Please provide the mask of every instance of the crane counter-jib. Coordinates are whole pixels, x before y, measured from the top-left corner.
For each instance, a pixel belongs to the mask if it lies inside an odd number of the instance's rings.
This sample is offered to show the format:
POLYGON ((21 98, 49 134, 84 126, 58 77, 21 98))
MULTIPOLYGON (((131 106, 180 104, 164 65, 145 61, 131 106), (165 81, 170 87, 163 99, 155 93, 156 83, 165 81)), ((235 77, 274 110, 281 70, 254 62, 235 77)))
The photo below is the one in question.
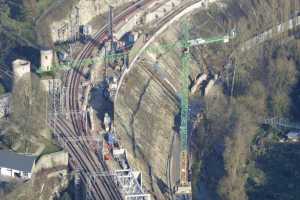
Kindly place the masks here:
POLYGON ((193 40, 189 40, 188 43, 191 46, 201 45, 214 43, 221 42, 225 43, 229 42, 230 37, 228 36, 223 36, 221 37, 215 37, 207 39, 201 38, 193 40))

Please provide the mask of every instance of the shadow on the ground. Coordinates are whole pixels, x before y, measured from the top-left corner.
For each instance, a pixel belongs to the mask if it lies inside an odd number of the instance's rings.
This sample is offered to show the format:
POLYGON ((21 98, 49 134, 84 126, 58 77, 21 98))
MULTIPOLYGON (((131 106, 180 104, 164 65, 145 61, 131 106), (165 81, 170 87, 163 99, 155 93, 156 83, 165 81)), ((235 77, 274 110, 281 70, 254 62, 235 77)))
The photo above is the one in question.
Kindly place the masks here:
POLYGON ((283 144, 274 144, 266 147, 267 150, 265 154, 257 158, 256 163, 257 167, 263 171, 265 175, 265 180, 264 184, 260 185, 256 185, 255 182, 249 179, 247 184, 249 200, 256 200, 260 199, 267 200, 298 200, 300 196, 300 191, 299 187, 300 183, 300 144, 292 143, 287 143, 283 144))

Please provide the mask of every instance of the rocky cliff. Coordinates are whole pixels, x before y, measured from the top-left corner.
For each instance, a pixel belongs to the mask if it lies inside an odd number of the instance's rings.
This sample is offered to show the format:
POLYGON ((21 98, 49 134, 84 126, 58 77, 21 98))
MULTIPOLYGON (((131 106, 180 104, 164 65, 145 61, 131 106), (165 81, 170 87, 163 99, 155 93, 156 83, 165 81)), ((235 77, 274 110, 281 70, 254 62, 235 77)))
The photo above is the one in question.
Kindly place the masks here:
MULTIPOLYGON (((152 44, 151 51, 147 51, 126 77, 120 90, 119 97, 115 107, 115 117, 117 133, 121 140, 122 145, 129 151, 128 157, 131 164, 134 168, 142 171, 144 184, 151 193, 155 195, 157 199, 168 199, 163 195, 168 187, 168 158, 170 153, 173 134, 177 134, 176 131, 179 125, 175 118, 179 111, 179 93, 173 90, 180 91, 180 82, 181 52, 179 48, 168 48, 168 51, 164 51, 162 47, 170 46, 178 42, 181 32, 179 24, 170 28, 165 32, 152 44)), ((191 77, 195 76, 200 70, 195 61, 191 59, 189 64, 191 71, 191 77)))
MULTIPOLYGON (((75 32, 78 32, 79 26, 88 24, 92 19, 98 16, 102 15, 107 12, 109 8, 108 1, 102 0, 72 0, 68 1, 64 0, 63 1, 59 1, 51 6, 43 15, 37 22, 38 27, 41 37, 46 37, 52 42, 58 42, 73 39, 75 32), (47 23, 49 30, 42 30, 46 28, 42 26, 46 25, 47 23)), ((134 1, 130 0, 119 0, 117 1, 110 1, 109 3, 115 8, 134 1)), ((45 42, 45 38, 41 39, 45 42)))

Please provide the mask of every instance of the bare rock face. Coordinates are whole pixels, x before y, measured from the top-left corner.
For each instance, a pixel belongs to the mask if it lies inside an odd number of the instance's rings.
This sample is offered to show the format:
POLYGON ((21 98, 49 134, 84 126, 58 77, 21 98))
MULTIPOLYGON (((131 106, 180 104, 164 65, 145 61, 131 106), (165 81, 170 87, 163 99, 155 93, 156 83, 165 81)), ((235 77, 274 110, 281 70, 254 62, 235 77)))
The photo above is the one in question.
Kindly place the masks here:
MULTIPOLYGON (((49 28, 50 26, 50 33, 53 43, 60 41, 71 39, 72 35, 72 32, 77 31, 72 29, 78 29, 78 25, 84 25, 91 21, 95 17, 103 14, 107 12, 109 8, 108 3, 104 0, 94 0, 90 1, 86 0, 77 0, 72 3, 67 10, 64 16, 50 23, 49 28)), ((132 2, 132 0, 120 0, 116 1, 110 1, 112 6, 115 7, 123 5, 123 4, 132 2)))
MULTIPOLYGON (((168 49, 167 52, 161 52, 166 50, 165 46, 169 46, 173 43, 178 42, 178 34, 179 30, 175 26, 166 32, 154 42, 151 52, 146 52, 140 62, 136 64, 125 78, 120 89, 118 99, 115 103, 115 121, 116 131, 123 147, 127 149, 129 162, 133 168, 142 172, 144 186, 158 199, 167 199, 164 194, 169 186, 167 173, 169 169, 168 164, 173 134, 175 133, 175 117, 179 112, 180 71, 181 69, 181 52, 179 48, 168 49), (152 50, 157 48, 157 52, 152 50), (157 60, 158 65, 154 64, 157 60)), ((189 67, 192 74, 196 74, 197 65, 190 59, 189 67)))
POLYGON ((121 140, 122 145, 129 151, 128 157, 132 166, 136 169, 142 170, 143 175, 143 179, 146 186, 156 194, 158 194, 157 187, 157 182, 159 178, 166 183, 167 158, 171 142, 171 137, 173 133, 174 120, 174 116, 177 112, 176 105, 172 98, 170 98, 159 84, 141 68, 137 68, 137 70, 132 71, 126 85, 122 90, 119 100, 116 105, 117 112, 115 116, 117 133, 121 140))
POLYGON ((49 154, 42 156, 36 164, 34 168, 34 173, 36 173, 40 171, 57 167, 67 167, 69 158, 68 153, 67 153, 63 151, 59 151, 61 152, 57 152, 49 154))

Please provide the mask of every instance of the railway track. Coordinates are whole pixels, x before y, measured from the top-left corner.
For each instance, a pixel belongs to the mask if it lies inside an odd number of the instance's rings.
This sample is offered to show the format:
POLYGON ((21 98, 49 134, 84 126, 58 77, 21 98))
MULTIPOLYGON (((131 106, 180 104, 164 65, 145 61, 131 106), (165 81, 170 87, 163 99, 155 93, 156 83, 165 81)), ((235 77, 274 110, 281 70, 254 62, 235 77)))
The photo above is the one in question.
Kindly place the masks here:
MULTIPOLYGON (((103 168, 105 167, 103 162, 98 163, 93 156, 93 154, 90 154, 91 150, 88 145, 88 141, 75 142, 77 141, 70 141, 65 143, 66 148, 70 154, 72 158, 76 162, 75 165, 82 164, 79 166, 81 167, 80 171, 82 180, 86 185, 90 185, 92 187, 91 194, 93 198, 98 199, 98 198, 103 199, 107 199, 111 197, 115 199, 120 199, 119 198, 112 187, 111 189, 111 183, 101 177, 100 178, 100 182, 95 181, 90 181, 88 177, 88 173, 92 170, 91 169, 95 171, 102 166, 103 168), (103 191, 104 187, 106 189, 103 191)), ((69 135, 73 133, 72 127, 62 120, 59 120, 58 124, 57 122, 59 132, 62 139, 66 139, 69 135)))
MULTIPOLYGON (((78 98, 78 90, 80 81, 83 77, 83 73, 84 65, 82 65, 83 60, 91 56, 92 49, 95 47, 95 44, 100 44, 105 41, 101 41, 106 34, 106 26, 99 31, 95 38, 95 42, 89 44, 80 55, 77 62, 74 67, 78 70, 73 70, 67 73, 67 85, 71 89, 67 92, 70 94, 69 101, 69 110, 76 110, 74 111, 80 110, 80 105, 79 107, 77 96, 78 98)), ((115 184, 110 177, 103 177, 103 180, 97 179, 97 184, 101 186, 105 182, 109 187, 102 187, 102 189, 105 188, 106 198, 104 199, 122 199, 120 192, 115 188, 117 188, 115 184)), ((91 134, 86 130, 84 130, 83 125, 83 120, 81 119, 78 120, 74 114, 71 114, 71 119, 74 129, 76 135, 81 135, 82 132, 85 136, 91 134)), ((114 23, 117 23, 121 21, 123 17, 124 17, 137 9, 141 7, 141 3, 145 4, 152 1, 150 0, 146 1, 141 1, 134 5, 130 8, 123 14, 121 14, 115 18, 114 23)), ((90 163, 94 163, 100 161, 102 164, 101 168, 99 168, 95 165, 91 166, 92 170, 99 171, 98 169, 105 171, 107 168, 104 162, 96 158, 97 161, 89 161, 90 163)), ((166 90, 169 95, 176 99, 176 97, 172 96, 173 92, 170 92, 170 88, 166 85, 162 84, 164 89, 166 90)), ((88 146, 88 144, 84 141, 81 145, 88 146)), ((94 190, 97 190, 97 185, 94 185, 94 190)), ((152 73, 152 77, 156 75, 152 73)), ((147 73, 151 72, 149 69, 147 73)), ((85 162, 84 160, 80 162, 85 162)), ((102 197, 99 198, 102 199, 102 197)))
POLYGON ((162 75, 159 75, 159 72, 157 72, 151 69, 150 68, 147 64, 143 64, 143 68, 142 69, 159 85, 160 85, 168 97, 174 102, 179 102, 180 99, 179 98, 175 93, 174 89, 168 84, 167 84, 165 79, 160 76, 162 75))
MULTIPOLYGON (((106 34, 105 26, 95 35, 95 40, 99 42, 92 42, 87 45, 77 59, 74 65, 78 66, 77 70, 72 70, 67 73, 66 80, 66 86, 69 86, 68 95, 69 93, 68 104, 69 110, 81 110, 78 102, 79 86, 80 81, 83 77, 83 68, 84 70, 83 60, 90 56, 92 51, 95 46, 103 43, 103 38, 106 34)), ((88 141, 84 140, 77 144, 73 142, 66 142, 66 148, 70 154, 77 162, 71 164, 74 169, 79 165, 82 169, 81 173, 82 181, 88 184, 89 179, 85 174, 92 172, 98 172, 101 170, 107 170, 107 167, 101 159, 98 159, 92 150, 88 141)), ((111 178, 107 177, 100 177, 91 183, 92 189, 92 199, 122 199, 122 197, 111 178)), ((84 130, 84 122, 82 118, 77 118, 76 114, 71 114, 71 124, 68 124, 65 119, 59 118, 57 121, 57 128, 63 140, 67 141, 70 136, 75 138, 76 136, 85 135, 90 135, 89 130, 84 130)), ((117 17, 114 23, 119 23, 126 16, 140 7, 144 4, 151 2, 151 0, 139 1, 135 3, 117 17)), ((161 83, 158 76, 148 69, 146 72, 155 77, 156 81, 161 84, 171 97, 175 99, 176 97, 169 86, 161 83)), ((0 70, 3 75, 10 77, 6 70, 0 70)))
MULTIPOLYGON (((72 141, 68 142, 68 138, 84 135, 88 136, 90 134, 89 130, 84 130, 84 122, 81 117, 77 118, 76 114, 70 111, 71 124, 68 124, 65 120, 59 117, 56 123, 60 136, 65 143, 65 147, 75 161, 71 164, 74 169, 81 167, 81 178, 84 183, 88 184, 89 180, 87 173, 105 171, 107 171, 107 167, 103 160, 97 158, 90 146, 89 142, 84 140, 78 143, 72 141)), ((81 109, 78 102, 79 90, 79 86, 80 82, 83 77, 83 70, 84 68, 83 61, 92 55, 92 51, 97 45, 102 44, 107 33, 106 29, 107 25, 106 24, 95 36, 95 40, 90 42, 84 49, 73 64, 76 68, 66 73, 66 86, 68 89, 67 94, 70 96, 66 99, 68 110, 71 111, 80 111, 81 109)), ((106 200, 111 199, 122 199, 122 197, 111 177, 100 177, 91 183, 92 199, 102 199, 106 200)), ((116 24, 121 22, 125 17, 153 0, 142 0, 136 2, 115 18, 114 23, 116 24)), ((167 91, 171 88, 164 87, 167 91)))
MULTIPOLYGON (((86 58, 91 57, 92 50, 96 47, 97 44, 101 44, 104 42, 104 38, 107 33, 106 29, 107 25, 106 24, 95 36, 95 41, 89 43, 82 52, 73 64, 75 66, 75 70, 67 71, 66 78, 66 87, 69 88, 67 92, 69 97, 66 99, 68 103, 67 106, 70 111, 81 111, 78 101, 79 91, 79 86, 80 82, 83 77, 83 71, 84 67, 83 62, 86 58)), ((107 171, 107 167, 103 160, 99 159, 92 150, 88 142, 83 140, 76 145, 72 144, 72 142, 66 142, 66 147, 71 156, 75 159, 82 170, 81 175, 82 180, 88 185, 88 178, 85 174, 96 172, 107 171)), ((91 182, 91 199, 100 199, 107 200, 112 199, 114 200, 123 199, 122 196, 111 177, 107 176, 95 178, 95 181, 91 182)), ((84 129, 84 122, 81 117, 77 118, 75 113, 70 113, 72 127, 66 123, 64 119, 58 119, 57 121, 58 129, 63 139, 67 141, 69 136, 74 137, 83 135, 87 136, 91 134, 89 131, 84 129)), ((113 24, 121 23, 124 18, 144 5, 152 1, 153 0, 145 0, 136 2, 116 17, 113 24)), ((75 169, 77 166, 71 166, 75 169)))

